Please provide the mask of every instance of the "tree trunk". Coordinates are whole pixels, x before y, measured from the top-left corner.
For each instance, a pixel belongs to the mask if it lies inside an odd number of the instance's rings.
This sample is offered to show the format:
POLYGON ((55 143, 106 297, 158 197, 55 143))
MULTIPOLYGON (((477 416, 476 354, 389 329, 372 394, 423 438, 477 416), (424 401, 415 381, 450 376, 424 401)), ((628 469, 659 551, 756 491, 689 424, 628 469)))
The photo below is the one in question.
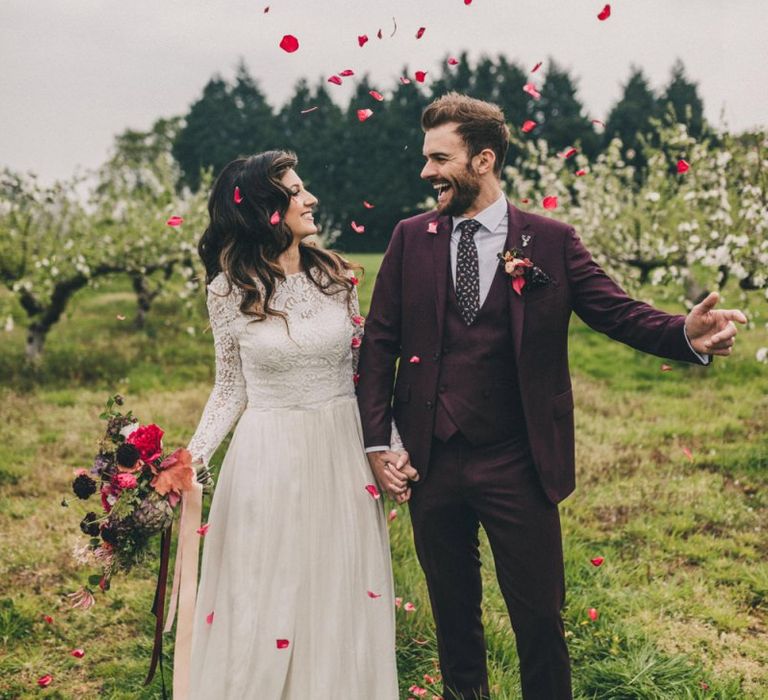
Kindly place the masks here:
POLYGON ((158 283, 154 289, 151 287, 149 277, 145 274, 136 272, 131 274, 132 284, 137 300, 137 313, 134 322, 135 328, 140 329, 145 328, 146 316, 150 309, 153 302, 162 291, 164 283, 170 279, 173 271, 173 263, 172 263, 163 268, 163 277, 162 281, 158 283))
POLYGON ((42 354, 45 342, 49 328, 37 323, 29 326, 28 330, 26 347, 25 348, 25 357, 30 362, 34 362, 38 361, 42 354))

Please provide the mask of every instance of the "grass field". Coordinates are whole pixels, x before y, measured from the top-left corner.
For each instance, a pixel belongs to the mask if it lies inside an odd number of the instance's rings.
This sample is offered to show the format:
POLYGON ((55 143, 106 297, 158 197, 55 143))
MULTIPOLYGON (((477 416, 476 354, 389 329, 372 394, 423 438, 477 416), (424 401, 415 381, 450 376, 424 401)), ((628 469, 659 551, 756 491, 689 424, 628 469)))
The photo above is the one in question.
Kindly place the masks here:
MULTIPOLYGON (((571 331, 571 362, 576 400, 578 489, 562 506, 568 591, 565 619, 574 668, 575 692, 580 699, 768 698, 768 495, 768 379, 765 367, 754 362, 755 349, 768 343, 764 329, 742 333, 736 355, 707 369, 674 364, 671 371, 661 372, 661 359, 641 355, 594 333, 575 319, 571 331), (589 563, 595 555, 606 559, 600 568, 589 563), (594 606, 600 615, 592 622, 586 612, 594 606)), ((154 565, 121 579, 87 612, 70 609, 66 598, 88 575, 73 560, 70 549, 81 540, 78 514, 86 511, 69 490, 73 469, 91 464, 100 427, 97 417, 108 394, 120 391, 136 414, 165 428, 167 445, 183 445, 193 432, 212 382, 213 356, 202 299, 190 312, 166 296, 150 312, 144 333, 130 327, 134 301, 127 281, 114 279, 100 289, 81 292, 50 336, 43 363, 35 369, 24 367, 22 316, 18 311, 16 330, 0 334, 0 577, 0 698, 160 698, 159 678, 143 689, 151 645, 154 565), (48 689, 37 688, 37 679, 47 673, 54 677, 48 689), (68 655, 75 646, 86 650, 82 660, 68 655)), ((397 594, 416 605, 415 613, 398 610, 398 657, 403 699, 412 684, 427 687, 423 675, 436 676, 436 647, 426 591, 411 542, 407 510, 401 507, 390 529, 397 594)), ((520 698, 514 641, 494 577, 492 558, 484 541, 485 615, 494 699, 520 698)), ((378 263, 377 256, 355 256, 368 270, 360 295, 365 309, 378 263)), ((224 445, 213 462, 220 463, 224 445)))

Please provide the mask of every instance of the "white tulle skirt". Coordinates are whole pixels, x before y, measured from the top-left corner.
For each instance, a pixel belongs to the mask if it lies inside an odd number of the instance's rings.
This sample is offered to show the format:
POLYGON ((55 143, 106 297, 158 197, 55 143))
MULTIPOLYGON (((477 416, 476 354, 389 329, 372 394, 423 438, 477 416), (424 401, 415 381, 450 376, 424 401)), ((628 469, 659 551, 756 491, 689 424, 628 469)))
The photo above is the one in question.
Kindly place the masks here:
POLYGON ((191 667, 191 698, 198 700, 324 700, 339 697, 396 700, 398 696, 395 651, 393 587, 387 529, 381 500, 374 500, 364 487, 374 481, 363 450, 359 416, 355 398, 339 398, 322 407, 309 410, 246 410, 239 422, 220 471, 209 516, 195 618, 191 667))

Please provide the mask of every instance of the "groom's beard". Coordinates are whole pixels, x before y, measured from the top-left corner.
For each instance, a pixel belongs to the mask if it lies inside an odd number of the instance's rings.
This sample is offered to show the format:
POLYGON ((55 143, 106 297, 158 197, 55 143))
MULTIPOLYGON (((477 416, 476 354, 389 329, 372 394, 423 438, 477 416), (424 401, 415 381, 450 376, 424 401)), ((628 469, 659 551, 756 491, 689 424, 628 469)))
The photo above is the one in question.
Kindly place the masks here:
POLYGON ((447 202, 443 204, 438 201, 437 208, 438 212, 442 215, 455 216, 459 216, 465 213, 472 205, 480 193, 480 179, 468 165, 465 171, 461 174, 453 178, 444 178, 451 186, 447 202))

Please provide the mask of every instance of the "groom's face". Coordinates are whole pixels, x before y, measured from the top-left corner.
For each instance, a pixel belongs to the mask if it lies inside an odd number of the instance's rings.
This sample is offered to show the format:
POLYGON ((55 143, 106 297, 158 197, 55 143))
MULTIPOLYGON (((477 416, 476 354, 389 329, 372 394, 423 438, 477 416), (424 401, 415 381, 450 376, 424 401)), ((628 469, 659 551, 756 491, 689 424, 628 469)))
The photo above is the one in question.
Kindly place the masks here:
POLYGON ((481 190, 480 178, 473 165, 466 146, 462 138, 456 131, 456 123, 448 123, 428 130, 425 134, 423 152, 426 162, 420 176, 432 184, 437 194, 437 209, 440 214, 455 216, 463 215, 471 207, 481 190))

